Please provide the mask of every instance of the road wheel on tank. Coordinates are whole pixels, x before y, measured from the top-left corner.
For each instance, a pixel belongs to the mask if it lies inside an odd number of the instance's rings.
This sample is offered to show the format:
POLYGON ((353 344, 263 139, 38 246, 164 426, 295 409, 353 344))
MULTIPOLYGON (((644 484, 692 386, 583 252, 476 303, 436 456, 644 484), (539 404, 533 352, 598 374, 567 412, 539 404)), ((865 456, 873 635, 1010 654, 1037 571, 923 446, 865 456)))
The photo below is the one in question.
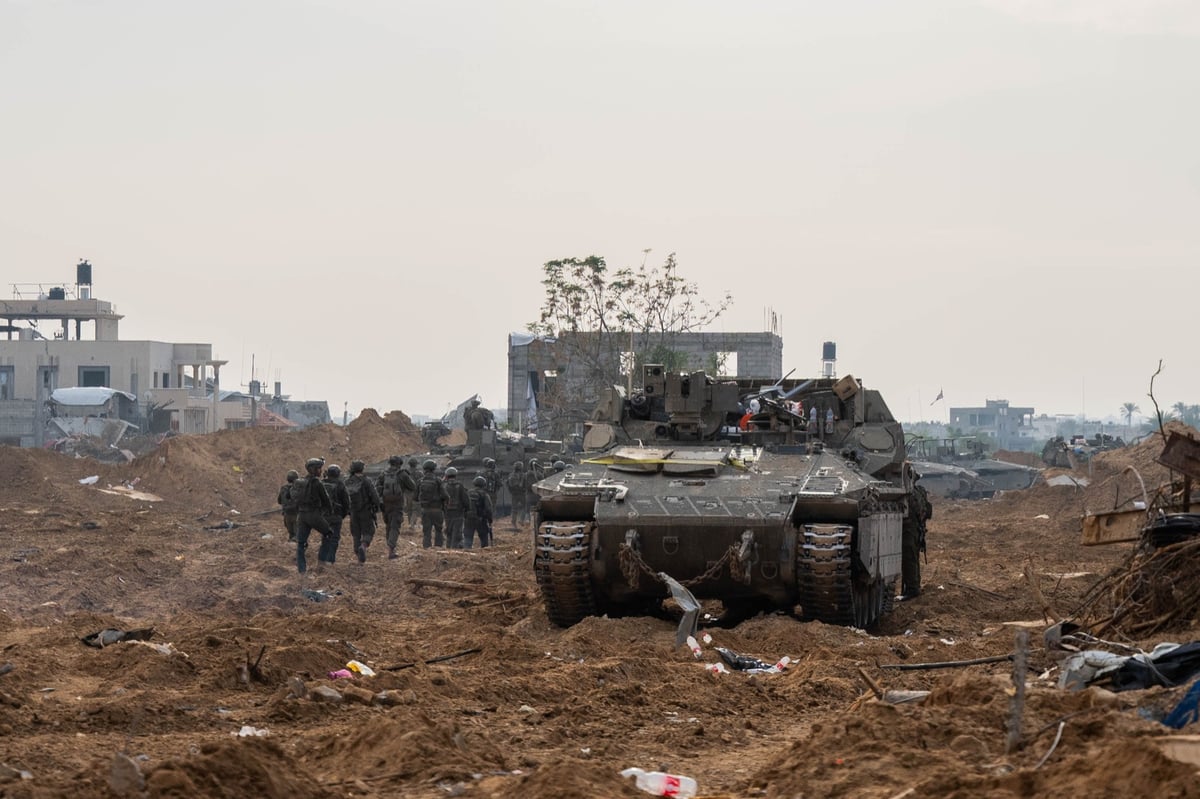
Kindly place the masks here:
POLYGON ((541 521, 535 531, 535 547, 534 570, 550 622, 562 627, 569 627, 589 616, 597 615, 597 605, 591 581, 591 548, 595 525, 593 521, 575 522, 541 521))

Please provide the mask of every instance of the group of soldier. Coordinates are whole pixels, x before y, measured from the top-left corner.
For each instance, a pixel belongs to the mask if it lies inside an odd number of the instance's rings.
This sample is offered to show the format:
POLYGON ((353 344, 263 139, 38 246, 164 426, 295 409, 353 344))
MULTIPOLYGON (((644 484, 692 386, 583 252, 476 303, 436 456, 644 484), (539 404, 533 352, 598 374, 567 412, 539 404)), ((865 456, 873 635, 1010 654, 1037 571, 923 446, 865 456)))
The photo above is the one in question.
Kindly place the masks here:
MULTIPOLYGON (((348 519, 356 560, 364 563, 382 514, 389 559, 396 559, 401 528, 407 525, 415 530, 419 519, 423 547, 472 548, 477 536, 480 548, 492 545, 498 493, 503 483, 512 498, 512 529, 529 522, 531 506, 537 502, 532 486, 547 473, 537 460, 531 460, 528 468, 518 461, 509 475, 501 475, 493 458, 483 460, 483 469, 467 484, 459 478, 459 469, 450 465, 438 476, 436 462, 392 455, 385 470, 373 481, 366 476, 363 460, 352 461, 346 478, 337 464, 326 466, 323 458, 310 458, 305 464, 305 475, 289 470, 286 483, 279 489, 278 497, 289 542, 295 543, 297 570, 302 574, 307 571, 307 545, 313 530, 321 534, 317 571, 335 563, 344 523, 348 519)), ((558 460, 552 468, 558 470, 566 467, 558 460)))

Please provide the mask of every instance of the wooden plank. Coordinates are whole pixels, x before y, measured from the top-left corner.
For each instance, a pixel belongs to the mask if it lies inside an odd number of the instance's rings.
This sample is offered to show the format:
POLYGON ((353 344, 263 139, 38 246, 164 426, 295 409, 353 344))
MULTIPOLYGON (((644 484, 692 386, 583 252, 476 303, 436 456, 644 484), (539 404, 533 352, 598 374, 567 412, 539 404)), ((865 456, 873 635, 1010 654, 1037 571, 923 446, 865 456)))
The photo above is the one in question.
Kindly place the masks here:
POLYGON ((1168 468, 1195 479, 1200 479, 1200 442, 1187 436, 1172 431, 1161 455, 1155 460, 1168 468))
POLYGON ((1124 542, 1132 542, 1140 539, 1142 530, 1147 522, 1147 512, 1143 509, 1129 509, 1131 510, 1113 511, 1085 515, 1081 520, 1082 528, 1081 543, 1086 546, 1092 546, 1124 542))

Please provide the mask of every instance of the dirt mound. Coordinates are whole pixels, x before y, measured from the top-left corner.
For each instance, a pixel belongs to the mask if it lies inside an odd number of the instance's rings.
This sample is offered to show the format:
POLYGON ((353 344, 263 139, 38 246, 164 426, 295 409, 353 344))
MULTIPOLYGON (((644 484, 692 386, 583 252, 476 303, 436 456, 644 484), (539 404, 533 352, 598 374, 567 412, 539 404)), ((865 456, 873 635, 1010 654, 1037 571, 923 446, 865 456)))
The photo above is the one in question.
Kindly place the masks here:
MULTIPOLYGON (((112 796, 107 781, 114 752, 124 752, 141 765, 149 796, 557 797, 644 796, 618 773, 630 765, 693 776, 705 797, 798 796, 971 796, 1007 797, 1095 792, 1141 795, 1150 780, 1163 796, 1196 796, 1192 770, 1162 758, 1155 742, 1165 731, 1138 711, 1173 707, 1183 689, 1129 692, 1116 699, 1095 690, 1068 694, 1055 688, 1060 654, 1033 649, 1023 750, 1003 753, 1012 664, 1004 662, 946 670, 903 671, 881 667, 1007 656, 1016 625, 1040 626, 1071 611, 1094 583, 1126 557, 1129 546, 1081 548, 1078 516, 1089 502, 1111 501, 1113 486, 1035 488, 985 501, 937 500, 931 522, 923 590, 869 632, 763 614, 729 629, 712 627, 700 661, 674 643, 674 617, 591 617, 564 631, 548 622, 533 573, 533 531, 498 520, 495 547, 465 552, 421 549, 419 531, 403 528, 397 560, 381 559, 377 543, 362 566, 342 551, 332 568, 300 577, 276 512, 275 494, 285 472, 317 454, 342 465, 422 448, 402 414, 365 411, 351 425, 287 432, 254 429, 171 439, 131 465, 107 466, 48 452, 0 449, 0 477, 7 487, 0 524, 0 662, 15 666, 0 678, 0 727, 7 766, 32 772, 33 780, 0 783, 0 794, 112 796), (718 660, 713 645, 773 662, 787 654, 793 665, 776 675, 712 674, 703 667, 718 660), (121 643, 98 651, 79 642, 89 632, 154 626, 153 645, 121 643), (926 705, 889 706, 873 700, 859 669, 885 689, 932 690, 926 705), (334 691, 364 701, 387 690, 388 705, 317 701, 292 695, 297 677, 308 691, 334 691), (153 503, 99 490, 135 479, 165 500, 153 503), (377 677, 328 678, 353 658, 375 669, 377 677), (264 739, 234 737, 244 725, 268 731, 264 739), (1060 742, 1041 768, 1061 720, 1066 722, 1060 742), (97 474, 97 488, 77 483, 97 474)), ((1092 475, 1097 482, 1135 462, 1153 481, 1160 440, 1095 458, 1092 475)))

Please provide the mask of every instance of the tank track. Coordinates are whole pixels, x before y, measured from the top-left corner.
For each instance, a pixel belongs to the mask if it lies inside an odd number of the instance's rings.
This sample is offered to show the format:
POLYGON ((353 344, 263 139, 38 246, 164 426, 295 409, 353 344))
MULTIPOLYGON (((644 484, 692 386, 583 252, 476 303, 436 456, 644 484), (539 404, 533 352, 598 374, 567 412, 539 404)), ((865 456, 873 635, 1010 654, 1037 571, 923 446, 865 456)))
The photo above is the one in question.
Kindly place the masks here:
POLYGON ((891 610, 892 583, 876 580, 865 586, 855 583, 852 567, 852 528, 842 525, 803 525, 797 550, 796 573, 798 596, 804 619, 865 629, 878 621, 881 615, 891 610))
POLYGON ((796 552, 796 575, 799 601, 804 619, 846 626, 855 624, 854 591, 851 564, 852 529, 848 526, 827 524, 823 525, 811 524, 802 526, 796 552))
POLYGON ((593 522, 546 522, 540 524, 535 535, 534 569, 536 578, 550 621, 559 627, 569 627, 589 616, 598 615, 598 610, 591 584, 590 565, 592 539, 595 526, 593 522))

